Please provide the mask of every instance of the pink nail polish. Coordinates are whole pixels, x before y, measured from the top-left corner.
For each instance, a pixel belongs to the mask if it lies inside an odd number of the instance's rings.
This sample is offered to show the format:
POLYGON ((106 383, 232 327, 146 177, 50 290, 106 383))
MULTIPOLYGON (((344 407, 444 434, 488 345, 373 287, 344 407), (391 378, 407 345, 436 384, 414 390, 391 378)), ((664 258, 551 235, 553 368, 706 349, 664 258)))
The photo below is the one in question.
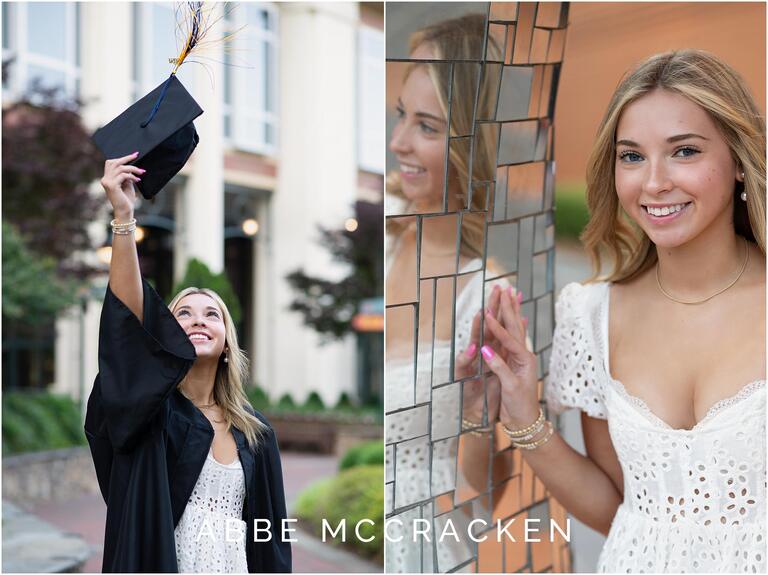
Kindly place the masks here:
POLYGON ((507 288, 507 292, 510 297, 515 297, 515 292, 513 287, 511 286, 507 288))
POLYGON ((481 352, 484 358, 489 361, 494 358, 495 354, 493 350, 489 347, 489 346, 485 345, 481 348, 481 352))
POLYGON ((474 358, 475 355, 477 350, 477 346, 475 343, 471 343, 467 349, 465 354, 471 358, 474 358))
POLYGON ((140 180, 142 179, 137 177, 137 181, 142 181, 140 180))

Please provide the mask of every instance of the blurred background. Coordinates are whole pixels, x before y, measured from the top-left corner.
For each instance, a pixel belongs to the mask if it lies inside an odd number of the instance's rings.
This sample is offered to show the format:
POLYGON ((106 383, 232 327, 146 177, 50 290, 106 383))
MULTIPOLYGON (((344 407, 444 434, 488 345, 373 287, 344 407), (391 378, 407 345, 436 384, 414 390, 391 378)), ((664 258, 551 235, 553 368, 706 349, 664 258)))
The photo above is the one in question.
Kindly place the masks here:
MULTIPOLYGON (((384 19, 382 3, 231 3, 205 4, 219 20, 207 39, 235 33, 229 42, 213 42, 181 68, 178 77, 205 111, 195 122, 201 142, 187 165, 153 201, 141 201, 136 210, 138 247, 142 272, 167 302, 183 285, 211 286, 223 295, 236 320, 241 344, 252 361, 249 397, 275 426, 282 450, 289 517, 301 517, 299 543, 294 545, 295 571, 380 571, 381 543, 336 549, 311 537, 321 517, 352 522, 382 514, 383 207, 384 19)), ((3 571, 100 571, 105 511, 82 432, 84 405, 97 371, 98 327, 111 250, 109 205, 99 183, 104 164, 89 135, 167 78, 179 49, 173 3, 2 2, 3 435, 3 571)))

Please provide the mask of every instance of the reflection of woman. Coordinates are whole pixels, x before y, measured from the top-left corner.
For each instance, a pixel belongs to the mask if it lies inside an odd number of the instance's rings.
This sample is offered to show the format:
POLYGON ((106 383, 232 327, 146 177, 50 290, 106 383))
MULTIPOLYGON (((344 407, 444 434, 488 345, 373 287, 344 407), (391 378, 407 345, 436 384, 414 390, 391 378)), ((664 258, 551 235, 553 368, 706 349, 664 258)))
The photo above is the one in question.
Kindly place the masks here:
MULTIPOLYGON (((415 301, 416 269, 420 269, 421 278, 458 274, 455 297, 455 370, 450 374, 454 292, 451 281, 437 281, 434 291, 423 284, 419 296, 419 343, 414 357, 413 316, 387 315, 387 412, 432 400, 432 444, 425 435, 398 445, 393 508, 403 508, 455 489, 464 480, 479 491, 486 489, 490 438, 477 432, 462 435, 464 457, 457 474, 456 467, 459 444, 457 436, 462 420, 471 425, 482 425, 486 387, 481 380, 465 384, 462 399, 459 385, 439 385, 473 376, 478 367, 476 345, 471 354, 459 353, 467 348, 473 332, 477 338, 484 296, 482 266, 484 215, 464 212, 457 255, 457 217, 453 215, 423 218, 419 258, 417 254, 417 231, 414 217, 391 219, 388 225, 387 303, 415 301)), ((467 141, 453 140, 447 148, 447 136, 472 134, 480 64, 455 64, 452 76, 447 64, 415 63, 408 68, 398 103, 398 121, 389 144, 399 163, 399 170, 388 178, 388 212, 397 203, 400 214, 454 214, 462 210, 486 210, 486 191, 479 186, 472 189, 471 181, 493 181, 495 168, 489 134, 476 135, 472 164, 467 141), (453 95, 448 126, 448 93, 453 95)), ((415 33, 411 40, 411 58, 428 60, 468 60, 482 54, 486 19, 478 14, 441 22, 415 33)), ((432 565, 432 548, 410 544, 387 543, 387 571, 445 571, 472 557, 469 545, 453 542, 437 544, 437 565, 432 565)), ((388 416, 388 441, 400 442, 406 430, 419 426, 410 412, 388 416)), ((482 77, 477 112, 490 117, 491 78, 482 77)), ((486 294, 486 305, 495 306, 502 291, 497 287, 486 294)), ((455 524, 468 517, 452 517, 455 524)), ((498 49, 491 39, 490 53, 498 49)), ((407 533, 403 541, 414 540, 407 533)), ((409 527, 408 516, 401 519, 409 527)))
POLYGON ((104 571, 143 572, 283 572, 291 570, 290 545, 281 541, 281 522, 286 516, 280 460, 275 436, 265 419, 248 405, 243 389, 248 363, 239 347, 231 316, 220 297, 212 291, 188 288, 175 297, 168 308, 141 277, 133 232, 136 227, 133 211, 136 195, 132 185, 145 171, 128 164, 136 155, 107 161, 102 182, 115 214, 110 279, 100 325, 99 373, 89 400, 85 427, 101 489, 107 504, 104 571), (254 543, 254 528, 262 528, 270 521, 271 541, 254 543))
POLYGON ((600 281, 565 286, 559 300, 547 395, 548 405, 557 412, 572 406, 581 409, 587 457, 576 452, 545 422, 537 423, 536 360, 521 344, 524 331, 515 299, 503 294, 501 305, 504 326, 490 317, 488 324, 503 346, 483 349, 484 360, 502 381, 500 420, 512 430, 529 427, 522 454, 555 497, 575 516, 608 536, 597 568, 612 572, 766 572, 765 295, 765 129, 761 115, 735 71, 708 53, 689 50, 653 56, 625 79, 614 94, 600 128, 588 169, 588 201, 592 216, 583 238, 599 269, 601 252, 614 256, 614 268, 600 281), (503 347, 510 354, 505 362, 494 352, 503 347))

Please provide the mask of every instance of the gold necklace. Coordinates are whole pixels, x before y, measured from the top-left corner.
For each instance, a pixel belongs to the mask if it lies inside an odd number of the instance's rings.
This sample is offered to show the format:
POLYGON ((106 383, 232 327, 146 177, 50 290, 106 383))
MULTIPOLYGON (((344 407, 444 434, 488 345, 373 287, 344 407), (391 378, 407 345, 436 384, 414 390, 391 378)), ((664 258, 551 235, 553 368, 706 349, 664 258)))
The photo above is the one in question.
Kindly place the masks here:
POLYGON ((658 260, 656 266, 656 279, 658 287, 662 294, 669 299, 677 303, 688 305, 696 305, 704 303, 732 287, 740 278, 743 274, 747 266, 749 259, 749 249, 746 238, 744 239, 745 251, 745 258, 739 273, 733 281, 725 287, 704 299, 696 301, 686 301, 678 299, 674 297, 665 291, 661 284, 659 273, 659 265, 658 260))
MULTIPOLYGON (((210 409, 212 407, 217 405, 215 402, 214 403, 203 406, 198 406, 199 408, 204 409, 210 409)), ((218 424, 224 423, 224 420, 217 420, 212 417, 211 416, 210 421, 211 421, 218 424)))

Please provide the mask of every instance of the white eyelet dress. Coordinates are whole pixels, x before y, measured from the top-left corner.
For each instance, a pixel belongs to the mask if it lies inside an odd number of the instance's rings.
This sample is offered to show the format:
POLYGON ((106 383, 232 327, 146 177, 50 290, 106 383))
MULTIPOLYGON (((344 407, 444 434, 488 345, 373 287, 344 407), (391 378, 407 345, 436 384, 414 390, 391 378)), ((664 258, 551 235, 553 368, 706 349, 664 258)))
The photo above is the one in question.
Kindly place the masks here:
POLYGON ((585 285, 569 284, 562 291, 556 307, 557 322, 545 395, 549 409, 557 413, 573 406, 596 418, 607 419, 610 435, 624 476, 624 500, 617 511, 598 563, 597 572, 653 572, 766 573, 766 408, 765 379, 744 384, 740 392, 715 404, 693 429, 675 429, 656 416, 642 400, 629 394, 620 382, 611 378, 608 360, 608 317, 610 284, 604 282, 585 285))
POLYGON ((181 518, 175 530, 175 539, 178 567, 180 573, 247 573, 248 569, 245 550, 246 524, 242 519, 245 485, 244 473, 239 458, 230 464, 225 465, 215 460, 210 451, 181 518))

